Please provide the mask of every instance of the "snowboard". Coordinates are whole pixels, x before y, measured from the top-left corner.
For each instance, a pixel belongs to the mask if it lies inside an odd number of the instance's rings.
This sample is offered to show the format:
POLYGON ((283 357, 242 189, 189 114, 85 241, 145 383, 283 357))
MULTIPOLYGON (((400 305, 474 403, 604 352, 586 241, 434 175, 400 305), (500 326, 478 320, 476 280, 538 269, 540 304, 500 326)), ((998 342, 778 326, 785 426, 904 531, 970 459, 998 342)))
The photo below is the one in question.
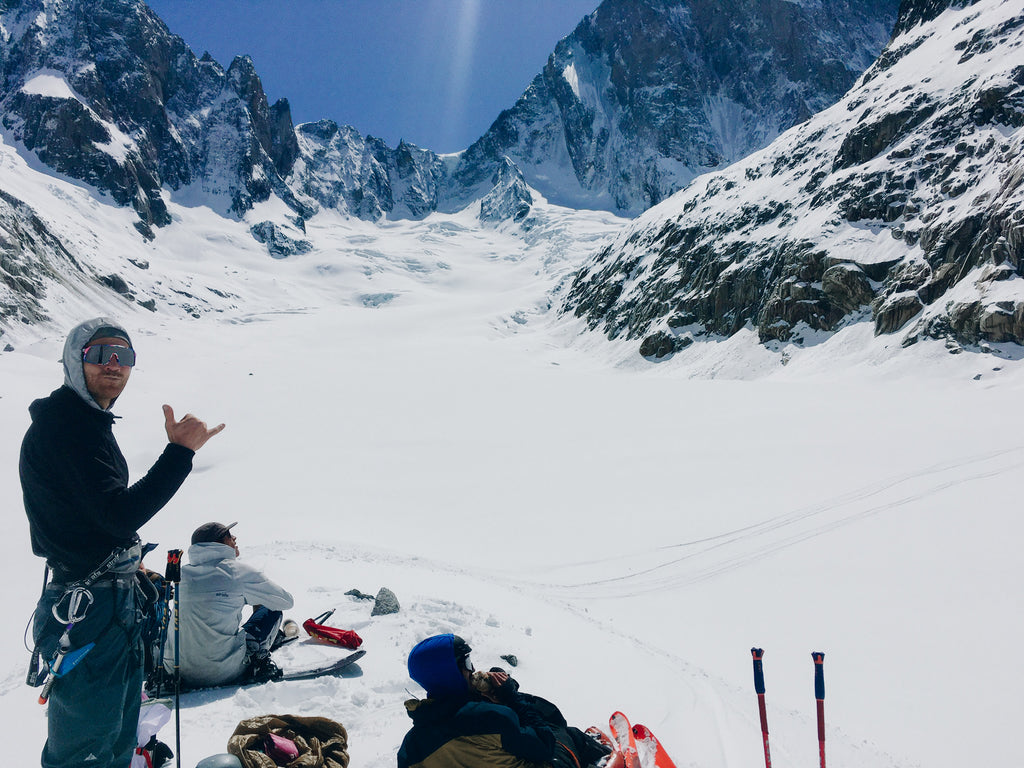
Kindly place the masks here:
POLYGON ((641 764, 646 768, 676 768, 675 764, 657 738, 646 726, 640 724, 632 725, 632 731, 640 758, 641 764))
MULTIPOLYGON (((338 674, 364 656, 367 651, 359 650, 331 663, 309 668, 285 671, 282 677, 274 681, 248 682, 235 680, 216 685, 191 687, 183 684, 181 688, 182 693, 205 691, 234 688, 245 688, 270 682, 282 682, 308 680, 338 674)), ((173 693, 173 680, 170 684, 173 693)))

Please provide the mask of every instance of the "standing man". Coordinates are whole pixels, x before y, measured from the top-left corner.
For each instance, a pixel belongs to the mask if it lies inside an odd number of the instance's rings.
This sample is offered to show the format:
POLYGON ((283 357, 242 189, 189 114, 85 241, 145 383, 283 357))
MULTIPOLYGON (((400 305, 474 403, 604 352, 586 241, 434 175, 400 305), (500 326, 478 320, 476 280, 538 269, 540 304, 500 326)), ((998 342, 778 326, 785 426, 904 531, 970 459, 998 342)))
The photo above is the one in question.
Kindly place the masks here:
MULTIPOLYGON (((180 601, 180 629, 175 634, 180 645, 179 666, 182 680, 191 687, 213 686, 232 681, 264 682, 279 678, 282 673, 270 656, 282 625, 284 611, 293 607, 293 598, 289 592, 256 569, 237 560, 240 554, 236 536, 230 531, 236 524, 209 522, 194 530, 188 552, 189 563, 181 568, 180 601), (245 604, 254 607, 251 617, 242 625, 241 620, 245 604)), ((165 649, 164 668, 169 673, 174 670, 175 646, 170 641, 165 649)))
POLYGON ((168 445, 144 478, 129 486, 129 469, 111 430, 115 419, 109 410, 127 385, 136 355, 127 330, 108 318, 94 318, 71 329, 63 350, 64 385, 28 407, 33 421, 23 440, 19 468, 33 553, 45 558, 53 575, 37 605, 32 629, 38 655, 48 663, 57 658, 58 651, 75 652, 93 644, 77 664, 56 679, 49 696, 48 737, 41 758, 42 768, 128 768, 135 745, 143 675, 142 615, 145 608, 138 572, 142 557, 137 530, 168 502, 191 471, 193 453, 224 428, 223 423, 212 429, 190 414, 177 421, 170 405, 163 406, 168 445))

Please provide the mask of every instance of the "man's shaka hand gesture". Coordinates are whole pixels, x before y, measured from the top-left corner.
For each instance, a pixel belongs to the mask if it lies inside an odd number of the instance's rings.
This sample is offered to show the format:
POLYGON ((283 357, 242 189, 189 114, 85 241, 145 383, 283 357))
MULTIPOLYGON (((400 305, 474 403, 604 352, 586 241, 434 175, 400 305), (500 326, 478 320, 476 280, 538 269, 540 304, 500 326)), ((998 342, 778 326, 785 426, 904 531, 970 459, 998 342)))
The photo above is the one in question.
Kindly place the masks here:
POLYGON ((166 404, 162 406, 165 417, 165 429, 170 442, 186 447, 197 452, 210 438, 216 435, 225 428, 225 424, 222 423, 212 429, 208 429, 205 423, 189 413, 180 420, 176 421, 172 407, 166 404))

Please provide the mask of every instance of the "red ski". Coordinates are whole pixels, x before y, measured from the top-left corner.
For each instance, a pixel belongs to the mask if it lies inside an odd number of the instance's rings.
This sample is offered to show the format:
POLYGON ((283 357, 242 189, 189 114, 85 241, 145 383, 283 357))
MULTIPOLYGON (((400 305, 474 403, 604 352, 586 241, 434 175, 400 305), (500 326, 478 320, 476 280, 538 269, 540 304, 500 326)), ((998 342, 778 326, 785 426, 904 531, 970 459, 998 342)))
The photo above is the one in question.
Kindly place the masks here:
POLYGON ((628 719, 622 712, 615 712, 610 716, 609 725, 612 739, 616 744, 624 759, 625 768, 647 768, 641 764, 633 732, 628 719))
POLYGON ((657 738, 646 726, 637 723, 632 729, 641 763, 646 768, 676 768, 675 764, 657 738))

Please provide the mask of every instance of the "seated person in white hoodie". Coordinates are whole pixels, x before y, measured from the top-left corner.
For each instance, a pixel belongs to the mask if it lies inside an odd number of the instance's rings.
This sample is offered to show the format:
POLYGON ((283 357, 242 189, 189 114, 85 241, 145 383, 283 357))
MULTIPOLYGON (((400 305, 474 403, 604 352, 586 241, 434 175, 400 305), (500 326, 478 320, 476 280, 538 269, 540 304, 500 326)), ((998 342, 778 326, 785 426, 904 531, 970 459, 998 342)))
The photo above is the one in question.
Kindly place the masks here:
MULTIPOLYGON (((230 530, 236 523, 226 525, 211 522, 200 526, 192 535, 187 564, 182 566, 179 590, 179 612, 180 672, 183 682, 190 687, 210 686, 230 682, 264 681, 281 677, 281 672, 270 658, 270 652, 282 623, 282 611, 294 606, 291 594, 255 569, 238 561, 239 552, 236 540, 230 530), (243 607, 246 603, 254 607, 251 617, 241 625, 243 607)), ((174 669, 174 633, 170 633, 164 655, 164 668, 171 674, 174 669)))

